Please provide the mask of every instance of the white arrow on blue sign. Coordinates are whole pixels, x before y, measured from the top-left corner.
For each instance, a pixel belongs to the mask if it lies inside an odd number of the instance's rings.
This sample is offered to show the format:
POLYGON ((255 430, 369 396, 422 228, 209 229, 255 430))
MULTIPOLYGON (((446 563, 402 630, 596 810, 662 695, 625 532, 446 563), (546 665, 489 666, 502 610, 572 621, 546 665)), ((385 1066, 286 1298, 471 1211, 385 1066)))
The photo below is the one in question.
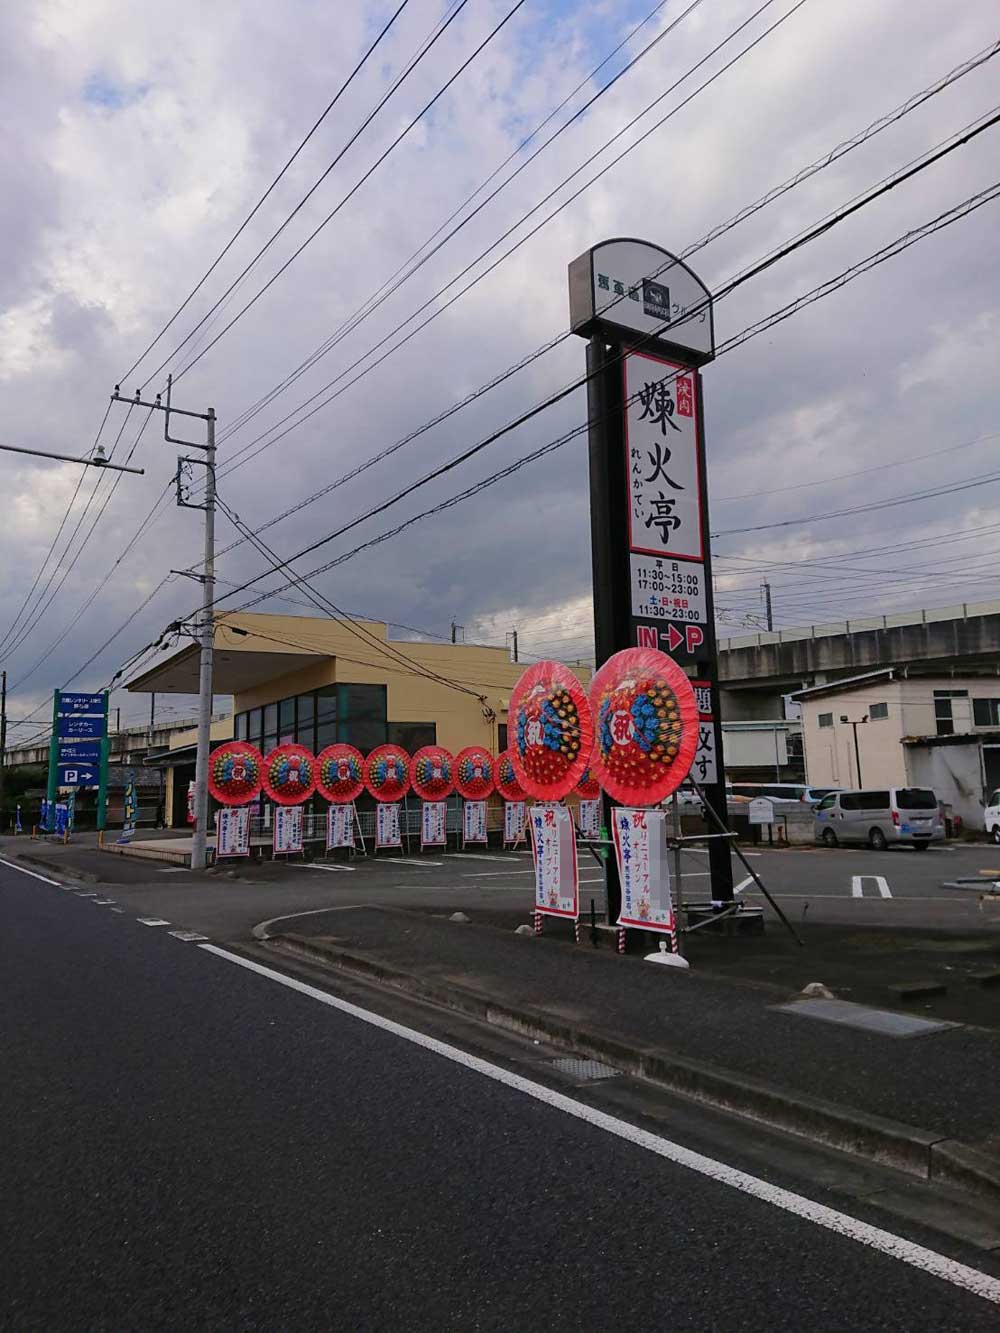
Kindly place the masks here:
POLYGON ((99 786, 99 771, 96 767, 64 764, 58 764, 57 769, 57 785, 61 787, 99 786))

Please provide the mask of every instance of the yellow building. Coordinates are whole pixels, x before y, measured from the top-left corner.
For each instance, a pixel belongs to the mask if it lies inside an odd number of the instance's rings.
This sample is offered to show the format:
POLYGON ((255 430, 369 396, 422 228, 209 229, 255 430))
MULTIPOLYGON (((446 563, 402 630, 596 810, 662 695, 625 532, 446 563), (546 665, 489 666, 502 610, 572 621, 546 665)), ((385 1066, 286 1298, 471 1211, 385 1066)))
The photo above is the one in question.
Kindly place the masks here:
MULTIPOLYGON (((525 665, 512 662, 506 648, 392 639, 385 623, 249 613, 233 613, 216 621, 214 692, 234 695, 234 719, 213 724, 214 744, 234 735, 260 747, 265 753, 281 742, 294 740, 316 753, 336 741, 352 744, 365 754, 384 742, 396 743, 411 754, 424 745, 438 743, 453 753, 475 743, 496 754, 507 746, 506 725, 509 696, 525 665)), ((130 683, 130 692, 197 694, 199 647, 192 643, 130 683)), ((193 778, 195 733, 172 736, 169 751, 159 757, 168 767, 164 799, 169 824, 183 826, 188 781, 193 778)))

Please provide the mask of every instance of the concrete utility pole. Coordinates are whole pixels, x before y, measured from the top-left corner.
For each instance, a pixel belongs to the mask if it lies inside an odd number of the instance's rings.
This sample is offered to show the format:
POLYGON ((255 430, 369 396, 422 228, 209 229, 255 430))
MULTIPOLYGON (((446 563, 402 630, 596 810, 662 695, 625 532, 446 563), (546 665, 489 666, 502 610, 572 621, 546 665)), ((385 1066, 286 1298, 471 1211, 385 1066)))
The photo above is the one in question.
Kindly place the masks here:
POLYGON ((179 456, 176 477, 178 506, 204 510, 204 554, 202 574, 195 576, 203 587, 202 612, 197 634, 200 643, 199 690, 194 807, 195 821, 191 859, 192 870, 203 870, 207 863, 208 801, 207 780, 213 693, 216 480, 215 473, 216 445, 216 413, 211 407, 205 412, 175 409, 171 405, 172 375, 168 380, 165 405, 157 394, 154 402, 144 402, 137 391, 134 398, 123 397, 116 385, 113 399, 165 412, 164 437, 167 441, 203 451, 203 457, 179 456), (170 413, 206 422, 206 443, 189 441, 169 435, 170 413), (195 463, 206 468, 204 503, 195 503, 187 497, 185 478, 195 463))
POLYGON ((765 581, 761 585, 764 596, 765 607, 766 627, 768 631, 773 631, 773 620, 771 590, 771 586, 769 582, 765 581))
POLYGON ((6 746, 7 722, 6 702, 7 686, 7 673, 4 669, 0 675, 0 831, 3 831, 3 812, 5 789, 6 746))
POLYGON ((862 787, 862 782, 860 754, 858 735, 858 726, 868 722, 868 716, 866 713, 859 721, 852 721, 845 715, 841 715, 840 719, 841 723, 848 723, 852 725, 857 775, 858 787, 862 787))

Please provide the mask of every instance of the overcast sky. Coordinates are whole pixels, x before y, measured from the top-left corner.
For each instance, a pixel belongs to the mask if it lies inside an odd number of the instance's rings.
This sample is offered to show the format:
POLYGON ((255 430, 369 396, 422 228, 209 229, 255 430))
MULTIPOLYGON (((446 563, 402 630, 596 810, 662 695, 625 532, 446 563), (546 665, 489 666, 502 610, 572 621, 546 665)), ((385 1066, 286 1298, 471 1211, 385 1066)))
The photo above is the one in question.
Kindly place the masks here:
MULTIPOLYGON (((987 0, 806 3, 406 345, 258 456, 231 458, 332 380, 341 388, 419 321, 405 321, 471 263, 470 273, 424 311, 423 319, 794 5, 777 0, 483 260, 481 253, 757 9, 762 0, 704 0, 416 273, 241 430, 231 423, 345 325, 579 83, 585 86, 488 188, 492 189, 689 5, 669 0, 594 78, 591 72, 649 12, 655 0, 529 0, 254 307, 179 380, 176 404, 219 414, 221 496, 256 527, 418 427, 567 327, 566 263, 601 238, 639 235, 677 252, 997 39, 996 6, 987 0)), ((112 389, 206 271, 398 4, 173 0, 18 0, 0 8, 0 82, 5 131, 0 141, 0 442, 74 453, 92 447, 112 389)), ((709 366, 704 378, 713 532, 722 633, 760 615, 760 579, 770 576, 778 626, 992 598, 1000 538, 997 285, 1000 230, 994 202, 709 366), (996 474, 950 494, 829 520, 814 516, 996 474), (730 531, 801 518, 810 521, 752 533, 730 531)), ((584 439, 315 579, 340 608, 446 635, 454 619, 470 639, 498 642, 516 624, 523 652, 569 657, 591 651, 587 445, 584 439)), ((116 479, 88 471, 21 625, 29 632, 1 655, 13 688, 12 717, 36 707, 157 591, 74 685, 96 687, 198 600, 195 583, 165 575, 200 558, 201 513, 165 501, 129 555, 118 558, 170 480, 177 451, 153 419, 133 453, 145 476, 123 475, 69 575, 63 579, 116 479), (92 605, 68 628, 97 583, 111 575, 92 605)), ((122 388, 156 390, 212 340, 283 264, 515 2, 471 0, 221 309, 178 353, 176 349, 315 182, 455 2, 410 0, 383 42, 198 295, 122 388)), ((689 261, 712 288, 995 106, 999 56, 700 251, 689 261)), ((720 341, 997 179, 998 126, 719 303, 715 326, 720 341)), ((570 338, 461 412, 265 534, 284 557, 349 521, 583 372, 584 342, 570 338)), ((0 528, 0 634, 20 612, 80 480, 80 469, 2 454, 6 520, 0 528)), ((470 485, 586 418, 579 393, 303 562, 302 573, 470 485)), ((146 414, 114 405, 100 442, 125 458, 146 414)), ((221 557, 220 578, 242 584, 264 566, 245 544, 221 557)), ((145 715, 142 700, 123 695, 125 717, 145 715)), ((309 611, 272 599, 263 609, 309 611)))

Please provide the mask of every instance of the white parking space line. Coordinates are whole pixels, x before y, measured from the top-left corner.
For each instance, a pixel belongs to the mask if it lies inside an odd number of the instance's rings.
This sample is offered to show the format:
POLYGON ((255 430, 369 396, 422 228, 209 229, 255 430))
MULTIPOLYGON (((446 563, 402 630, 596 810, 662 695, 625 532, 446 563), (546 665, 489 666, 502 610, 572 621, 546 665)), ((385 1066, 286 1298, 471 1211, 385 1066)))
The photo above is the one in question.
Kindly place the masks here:
POLYGON ((169 921, 157 918, 137 918, 138 923, 151 927, 159 927, 168 926, 171 924, 169 921))
POLYGON ((440 861, 422 860, 403 858, 387 858, 383 858, 383 863, 388 863, 394 866, 401 865, 413 866, 422 868, 431 867, 441 868, 444 863, 440 861))
POLYGON ((753 876, 748 876, 738 884, 734 886, 734 895, 737 895, 741 893, 749 886, 754 883, 753 876))
POLYGON ((877 875, 866 874, 852 876, 852 898, 863 898, 864 894, 862 881, 866 879, 874 880, 876 889, 883 899, 893 898, 885 877, 877 875))
POLYGON ((972 1293, 1000 1306, 1000 1279, 902 1237, 646 1130, 428 1035, 342 999, 309 984, 211 944, 201 944, 200 949, 428 1051, 466 1069, 697 1174, 763 1202, 972 1293))
POLYGON ((167 933, 175 938, 184 942, 201 942, 206 941, 208 937, 195 931, 181 930, 174 930, 167 933))
POLYGON ((445 853, 446 859, 456 859, 508 863, 510 858, 506 856, 460 852, 455 853, 445 853))
POLYGON ((534 876, 535 872, 533 868, 521 870, 512 869, 500 872, 471 872, 463 874, 462 878, 472 878, 476 879, 504 877, 516 875, 527 876, 534 876))
POLYGON ((316 871, 324 871, 332 873, 353 873, 357 867, 349 865, 330 864, 320 863, 294 864, 294 868, 316 871))

